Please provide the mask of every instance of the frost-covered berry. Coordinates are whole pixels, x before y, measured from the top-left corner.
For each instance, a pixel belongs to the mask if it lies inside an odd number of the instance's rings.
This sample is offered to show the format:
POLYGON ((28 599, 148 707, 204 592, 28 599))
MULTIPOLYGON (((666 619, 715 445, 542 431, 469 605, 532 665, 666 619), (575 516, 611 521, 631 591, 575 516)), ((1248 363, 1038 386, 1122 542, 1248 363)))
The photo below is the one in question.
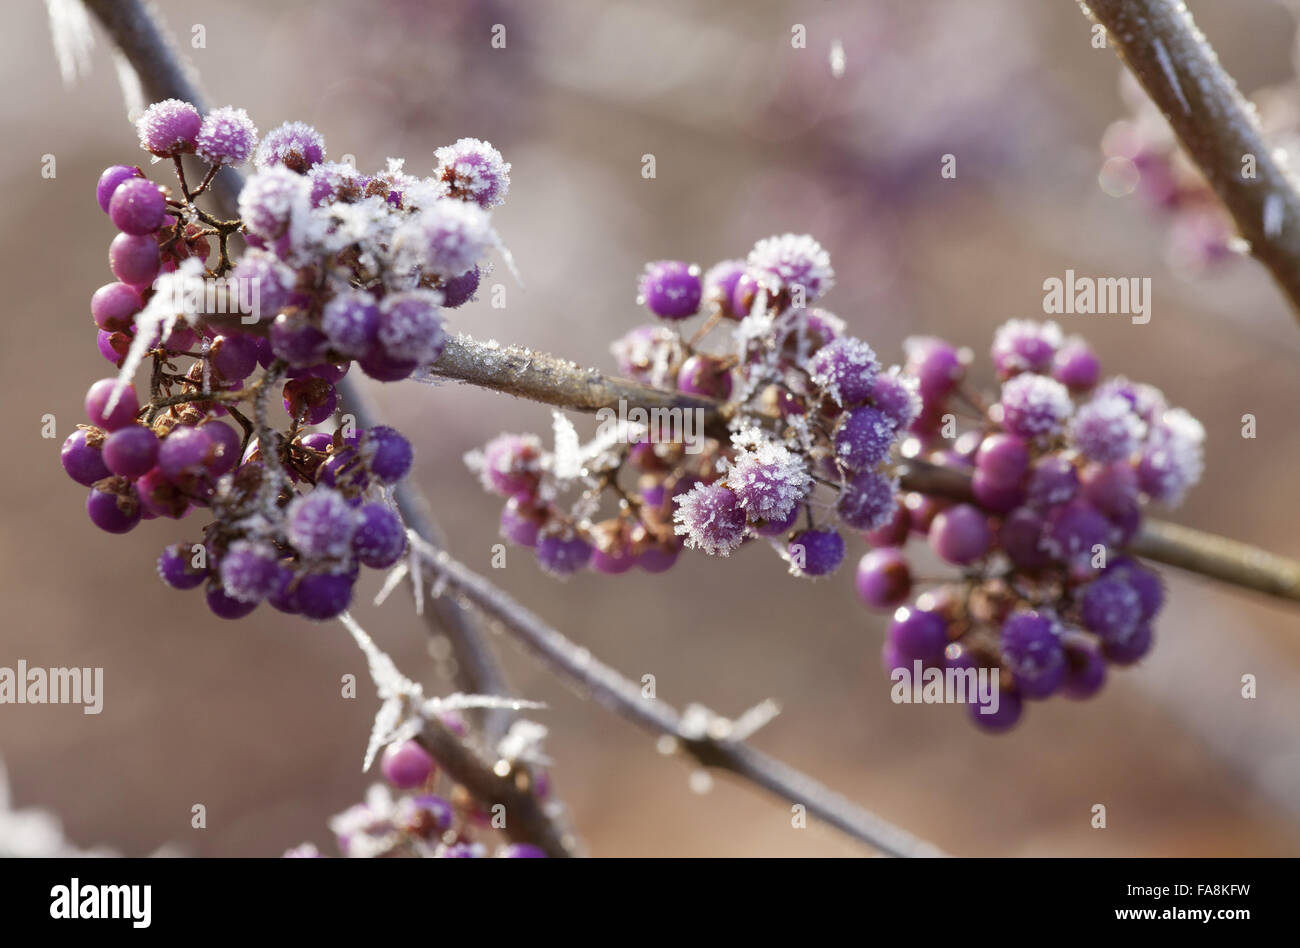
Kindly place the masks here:
POLYGON ((199 112, 192 104, 174 98, 151 104, 136 122, 141 147, 155 156, 166 158, 193 151, 202 122, 199 112))
POLYGON ((84 407, 88 418, 92 424, 107 431, 112 432, 133 422, 139 409, 138 399, 133 385, 128 384, 124 385, 111 411, 108 409, 118 382, 114 379, 101 379, 90 386, 85 398, 84 407))
POLYGON ((517 545, 531 548, 537 546, 540 530, 547 522, 547 508, 532 501, 527 495, 521 494, 510 497, 503 508, 499 522, 500 535, 517 545))
POLYGON ((347 609, 351 602, 354 580, 351 575, 339 573, 310 573, 299 578, 293 594, 293 605, 299 615, 317 621, 323 621, 335 618, 347 609))
POLYGON ((381 483, 389 485, 396 483, 406 476, 412 466, 414 454, 412 447, 408 439, 392 427, 380 425, 369 429, 366 436, 370 451, 369 470, 381 483))
POLYGON ((91 489, 86 500, 86 511, 91 521, 100 529, 108 533, 121 534, 131 531, 141 520, 141 509, 137 493, 134 487, 122 482, 121 486, 116 485, 110 490, 91 489))
POLYGON ((935 514, 928 534, 931 547, 938 556, 951 563, 965 565, 975 561, 987 552, 992 542, 992 535, 986 515, 971 504, 959 504, 935 514))
POLYGON ((873 404, 898 431, 906 430, 919 415, 922 409, 918 379, 903 375, 898 366, 893 366, 887 372, 877 375, 872 387, 870 399, 873 404))
POLYGON ((151 234, 161 228, 166 218, 166 199, 158 186, 148 179, 140 178, 129 178, 118 185, 109 203, 109 214, 114 226, 124 233, 135 235, 151 234))
POLYGON ((698 312, 702 296, 702 283, 697 268, 682 261, 663 260, 647 264, 640 278, 638 301, 652 313, 664 319, 679 320, 691 317, 698 312))
POLYGON ((137 178, 144 178, 141 170, 136 166, 114 165, 105 169, 98 180, 96 190, 96 198, 102 210, 107 214, 109 210, 111 199, 118 186, 128 179, 137 178))
POLYGON ((677 507, 673 514, 676 534, 685 537, 685 546, 714 555, 727 555, 739 546, 745 535, 746 515, 735 492, 724 486, 697 483, 689 492, 674 497, 677 507))
POLYGON ((732 304, 737 283, 743 274, 746 266, 744 260, 726 260, 716 264, 704 273, 702 280, 702 299, 715 308, 722 316, 732 319, 739 319, 742 315, 737 313, 732 304))
POLYGON ((394 787, 404 790, 413 789, 424 785, 432 774, 434 769, 434 761, 427 751, 413 739, 399 743, 389 744, 385 749, 381 759, 381 770, 385 777, 394 787))
POLYGON ((1143 490, 1155 500, 1170 505, 1180 504, 1186 492, 1200 480, 1204 467, 1203 446, 1205 431, 1199 421, 1182 409, 1173 409, 1164 412, 1152 427, 1138 464, 1139 481, 1143 490))
POLYGON ((1168 407, 1163 393, 1153 386, 1141 383, 1136 383, 1123 377, 1117 377, 1106 380, 1097 387, 1094 397, 1099 398, 1114 394, 1127 399, 1138 417, 1153 426, 1168 407))
POLYGON ((770 301, 780 296, 797 300, 801 287, 804 306, 823 296, 835 283, 829 255, 819 243, 809 235, 786 234, 759 240, 746 258, 747 275, 753 278, 758 288, 766 290, 770 301))
POLYGON ((838 404, 845 407, 861 404, 871 396, 879 368, 879 363, 873 350, 865 341, 852 337, 841 337, 835 339, 814 353, 808 367, 814 385, 838 404))
POLYGON ((1083 591, 1080 601, 1080 616, 1085 627, 1102 637, 1127 634, 1143 619, 1141 599, 1136 591, 1122 575, 1108 575, 1088 584, 1083 591))
POLYGON ((287 506, 285 521, 285 534, 290 544, 305 557, 343 559, 350 553, 352 539, 356 528, 356 512, 338 492, 327 487, 317 487, 308 494, 297 497, 287 506))
POLYGON ((325 304, 322 311, 321 328, 329 340, 331 348, 346 356, 359 357, 365 354, 375 343, 378 337, 379 321, 379 310, 370 294, 358 291, 349 290, 338 294, 325 304))
POLYGON ((239 195, 238 202, 239 213, 248 232, 268 242, 273 242, 287 232, 296 205, 305 207, 309 201, 309 184, 299 175, 283 166, 273 165, 256 172, 248 178, 239 195))
POLYGON ((836 433, 834 441, 837 461, 850 471, 861 471, 874 466, 887 456, 896 436, 894 427, 880 410, 870 406, 862 406, 851 411, 845 416, 836 433))
POLYGON ((222 556, 218 567, 223 591, 230 597, 245 602, 259 602, 275 591, 278 577, 278 554, 270 544, 262 541, 236 540, 222 556))
POLYGON ((371 568, 384 569, 394 565, 405 550, 406 538, 404 527, 398 515, 384 505, 376 503, 366 503, 358 511, 357 528, 352 541, 353 552, 362 564, 371 568))
POLYGON ((503 159, 501 153, 488 142, 473 138, 462 138, 451 145, 438 148, 435 152, 436 165, 433 175, 442 182, 448 195, 454 198, 473 201, 485 209, 502 204, 509 189, 511 165, 503 159))
POLYGON ((304 122, 287 122, 268 132, 257 149, 254 159, 255 165, 261 169, 279 165, 299 174, 306 173, 309 169, 323 161, 325 153, 324 139, 318 131, 304 122))
POLYGON ((214 165, 238 164, 248 160, 253 153, 258 141, 257 129, 245 110, 228 106, 211 110, 204 118, 196 139, 195 148, 198 155, 214 165))
POLYGON ((139 425, 128 425, 111 433, 103 444, 103 462, 112 473, 132 479, 140 477, 154 466, 158 452, 158 440, 152 429, 139 425))
POLYGON ((1039 507, 1053 507, 1064 503, 1074 498, 1078 493, 1080 484, 1078 474, 1073 464, 1058 455, 1052 454, 1043 457, 1034 463, 1027 484, 1027 499, 1029 503, 1039 507))
POLYGON ((404 226, 399 241, 414 264, 427 274, 447 278, 458 276, 472 269, 497 242, 488 213, 474 203, 441 199, 421 211, 415 220, 404 226))
POLYGON ((546 852, 538 847, 530 844, 522 843, 512 843, 505 846, 500 853, 500 858, 546 858, 546 852))
POLYGON ((1147 427, 1133 410, 1132 404, 1119 394, 1106 394, 1092 399, 1080 406, 1070 424, 1068 433, 1072 442, 1084 456, 1102 463, 1128 459, 1138 448, 1147 427))
POLYGON ((1056 435, 1060 433, 1071 414, 1073 407, 1067 388, 1053 379, 1038 374, 1026 373, 1015 376, 1004 383, 1001 392, 1002 424, 1007 431, 1025 438, 1056 435))
POLYGON ((160 577, 167 585, 179 590, 191 589, 202 583, 208 574, 206 567, 198 567, 194 565, 195 558, 189 544, 177 543, 164 548, 157 561, 157 570, 160 577))
POLYGON ((843 561, 845 553, 845 542, 837 530, 827 528, 801 531, 790 540, 787 550, 792 566, 792 571, 800 575, 813 576, 825 576, 837 570, 843 561))
POLYGON ((296 280, 295 272, 269 252, 253 248, 245 251, 230 273, 230 278, 236 284, 241 305, 246 302, 250 311, 247 315, 255 315, 261 320, 273 320, 289 302, 296 280))
POLYGON ((1102 649, 1106 659, 1115 664, 1126 665, 1135 663, 1148 653, 1153 643, 1153 631, 1150 623, 1141 623, 1125 634, 1102 637, 1102 649))
POLYGON ((1164 585, 1158 573, 1140 567, 1134 561, 1123 558, 1112 562, 1112 568, 1118 571, 1128 583, 1138 594, 1141 605, 1143 619, 1150 620, 1159 612, 1164 602, 1164 585))
POLYGON ((435 292, 427 290, 413 290, 387 295, 380 304, 376 331, 379 343, 390 358, 403 362, 426 364, 436 361, 446 346, 447 339, 438 307, 440 296, 435 292))
POLYGON ((339 162, 323 162, 312 167, 307 174, 310 189, 309 194, 311 205, 317 207, 337 202, 352 203, 361 197, 368 182, 367 178, 358 172, 351 164, 339 162))
POLYGON ((1024 698, 1041 699, 1049 696, 1064 684, 1066 674, 1066 663, 1064 651, 1052 620, 1035 612, 1018 612, 1008 617, 1003 624, 1001 632, 1002 653, 1013 674, 1016 689, 1024 698))
POLYGON ((1005 323, 996 330, 991 351, 994 366, 1001 378, 1006 379, 1022 372, 1047 373, 1052 367, 1054 358, 1063 341, 1061 330, 1055 322, 1041 322, 1013 319, 1005 323))
POLYGON ((1082 480, 1082 495, 1086 501, 1111 518, 1122 517, 1128 510, 1136 510, 1138 506, 1138 475, 1130 464, 1122 461, 1104 465, 1094 464, 1085 469, 1082 480))
POLYGON ((869 551, 860 559, 855 576, 855 587, 859 597, 864 604, 876 608, 891 608, 899 605, 906 600, 911 591, 911 574, 907 557, 895 547, 885 547, 869 551))
POLYGON ((865 531, 875 530, 889 523, 899 509, 897 503, 897 485, 893 479, 875 471, 865 471, 855 475, 842 490, 836 504, 836 512, 842 522, 854 529, 865 531))
POLYGON ((784 521, 809 490, 812 480, 804 461, 781 444, 764 440, 754 447, 740 451, 732 462, 726 478, 727 487, 734 493, 740 506, 751 521, 784 521))
POLYGON ((668 372, 678 357, 680 343, 675 333, 668 329, 654 324, 646 324, 634 328, 609 346, 621 374, 631 379, 652 384, 656 384, 667 377, 668 372))
POLYGON ((1081 500, 1075 500, 1054 509, 1049 516, 1044 536, 1045 547, 1059 562, 1089 563, 1099 547, 1105 548, 1112 537, 1113 527, 1102 514, 1091 505, 1081 500))
POLYGON ((1100 362, 1088 343, 1079 337, 1068 338, 1057 352, 1053 361, 1052 376, 1075 393, 1086 391, 1096 385, 1100 374, 1100 362))
POLYGON ((562 528, 544 531, 538 540, 535 548, 539 566, 546 572, 559 577, 569 576, 587 566, 592 557, 593 547, 583 538, 570 530, 562 528))

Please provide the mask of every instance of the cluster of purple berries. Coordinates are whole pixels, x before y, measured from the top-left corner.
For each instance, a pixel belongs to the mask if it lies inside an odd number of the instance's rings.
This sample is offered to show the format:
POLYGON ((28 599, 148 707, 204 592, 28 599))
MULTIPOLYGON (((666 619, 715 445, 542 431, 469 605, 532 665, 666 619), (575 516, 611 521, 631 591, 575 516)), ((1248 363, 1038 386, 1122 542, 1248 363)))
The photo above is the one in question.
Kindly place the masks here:
POLYGON ((1183 410, 1169 407, 1158 389, 1119 378, 1099 382, 1099 361, 1081 339, 1064 339, 1056 324, 1013 320, 998 329, 992 347, 992 362, 1002 384, 999 401, 985 406, 963 383, 970 355, 937 338, 909 339, 906 372, 918 381, 923 406, 904 452, 970 475, 970 499, 964 502, 911 492, 901 497, 886 525, 865 535, 873 549, 861 558, 855 579, 859 597, 870 607, 896 610, 884 648, 885 668, 997 668, 1002 689, 997 713, 985 714, 971 704, 972 720, 991 731, 1009 728, 1021 717, 1024 699, 1042 699, 1058 693, 1077 699, 1093 696, 1103 685, 1107 663, 1123 665, 1138 661, 1152 646, 1152 622, 1164 599, 1159 576, 1122 551, 1141 526, 1142 507, 1149 499, 1174 506, 1199 479, 1203 468, 1203 427, 1183 410), (912 534, 925 536, 934 555, 960 569, 961 577, 928 590, 906 606, 915 589, 904 545, 912 534), (959 435, 952 427, 965 411, 972 415, 970 429, 959 435))
MULTIPOLYGON (((348 857, 470 858, 488 856, 489 848, 480 836, 491 827, 491 814, 462 787, 454 784, 444 795, 438 795, 440 772, 432 756, 414 740, 388 745, 381 759, 381 770, 389 786, 374 786, 364 803, 357 803, 329 821, 341 855, 348 857), (401 795, 394 798, 393 789, 401 795)), ((542 849, 528 844, 512 843, 497 846, 496 856, 508 858, 538 858, 546 855, 542 849)), ((319 851, 309 843, 285 852, 286 857, 320 857, 319 851)), ((537 796, 544 800, 548 792, 546 776, 540 772, 535 775, 537 796)), ((460 719, 449 716, 443 720, 460 735, 466 731, 460 719)))
POLYGON ((589 566, 600 573, 620 573, 637 566, 655 573, 671 568, 683 546, 725 556, 747 541, 766 537, 799 576, 820 577, 836 571, 846 555, 842 530, 871 530, 887 521, 894 508, 898 485, 890 469, 891 452, 922 407, 915 382, 897 367, 885 371, 868 343, 845 334, 843 321, 815 304, 834 283, 829 254, 811 236, 788 234, 761 240, 744 259, 722 261, 706 271, 678 260, 649 263, 639 281, 639 302, 661 321, 634 329, 612 346, 621 373, 633 380, 726 403, 730 438, 708 437, 683 408, 648 416, 647 423, 627 428, 582 463, 581 495, 570 504, 561 497, 573 483, 557 477, 555 459, 533 435, 502 435, 470 458, 487 489, 506 498, 501 533, 514 543, 534 548, 542 568, 563 576, 589 566), (731 335, 723 353, 704 352, 701 343, 721 326, 731 335), (703 318, 690 337, 680 331, 686 319, 703 318), (605 497, 617 507, 612 516, 598 518, 605 497))
POLYGON ((336 616, 348 607, 359 566, 390 567, 405 551, 405 531, 384 492, 410 470, 411 445, 392 428, 313 432, 338 409, 336 385, 356 362, 366 374, 383 381, 403 378, 438 358, 446 341, 441 309, 460 305, 474 296, 487 252, 499 245, 487 211, 505 200, 510 168, 489 144, 468 138, 437 150, 433 174, 422 179, 403 172, 399 160, 374 175, 360 175, 351 165, 326 162, 323 137, 305 123, 286 123, 262 138, 243 109, 218 108, 203 116, 188 102, 168 100, 150 106, 138 122, 140 145, 156 159, 172 159, 177 181, 168 188, 150 181, 139 167, 110 166, 97 183, 97 201, 119 231, 109 247, 109 265, 116 280, 95 291, 90 304, 100 351, 120 372, 91 386, 85 404, 88 421, 64 443, 62 461, 70 477, 91 489, 86 508, 94 524, 109 532, 125 533, 143 519, 183 517, 202 506, 214 514, 201 544, 169 546, 158 563, 163 580, 181 589, 207 582, 207 602, 217 615, 236 619, 266 600, 279 609, 317 620, 336 616), (239 197, 239 218, 221 221, 198 204, 221 168, 251 161, 254 167, 239 197), (270 386, 280 383, 286 422, 278 431, 262 416, 270 386), (142 404, 132 377, 146 357, 152 360, 148 401, 142 404), (197 159, 207 166, 198 186, 190 187, 184 163, 197 159), (248 245, 241 256, 231 253, 236 237, 248 245))

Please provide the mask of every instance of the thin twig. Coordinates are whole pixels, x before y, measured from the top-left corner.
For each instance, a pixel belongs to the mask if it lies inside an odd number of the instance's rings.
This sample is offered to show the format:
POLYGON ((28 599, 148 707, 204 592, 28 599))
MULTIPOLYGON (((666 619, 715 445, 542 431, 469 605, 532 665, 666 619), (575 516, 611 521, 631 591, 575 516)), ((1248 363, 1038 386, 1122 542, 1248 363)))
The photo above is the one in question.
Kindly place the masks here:
POLYGON ((1300 319, 1300 197, 1294 180, 1265 138, 1254 112, 1196 25, 1182 0, 1079 0, 1081 7, 1106 28, 1108 41, 1165 116, 1182 145, 1234 219, 1242 237, 1249 242, 1252 254, 1269 269, 1300 319))
POLYGON ((466 597, 487 616, 498 621, 533 654, 556 673, 580 686, 605 707, 655 735, 670 737, 682 752, 703 766, 732 773, 792 804, 802 804, 810 814, 886 854, 896 856, 943 856, 940 850, 855 804, 810 777, 746 744, 743 740, 688 731, 678 710, 660 699, 645 696, 640 687, 578 646, 485 578, 477 574, 441 550, 425 557, 431 568, 452 589, 466 597))

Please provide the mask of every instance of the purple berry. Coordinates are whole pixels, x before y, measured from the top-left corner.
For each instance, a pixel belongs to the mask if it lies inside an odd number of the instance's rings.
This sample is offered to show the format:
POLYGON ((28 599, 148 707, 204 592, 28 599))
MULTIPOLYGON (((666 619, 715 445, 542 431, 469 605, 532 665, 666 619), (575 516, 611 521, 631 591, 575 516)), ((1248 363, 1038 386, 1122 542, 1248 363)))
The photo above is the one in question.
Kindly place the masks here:
POLYGON ((406 539, 404 527, 399 516, 387 507, 377 503, 366 503, 359 509, 357 527, 352 542, 353 551, 360 562, 370 568, 383 569, 393 566, 405 551, 406 539))
POLYGON ((134 386, 128 384, 124 386, 115 405, 110 412, 108 407, 117 384, 115 379, 101 379, 90 386, 85 399, 84 408, 91 423, 110 432, 114 431, 134 422, 139 406, 134 386))
POLYGON ((144 178, 130 178, 118 185, 109 204, 109 214, 115 226, 124 233, 135 235, 152 234, 162 227, 166 216, 166 201, 162 192, 156 184, 144 178))
POLYGON ((100 480, 110 476, 112 472, 107 467, 102 456, 102 444, 93 448, 86 442, 89 435, 86 429, 78 429, 66 439, 61 449, 61 462, 67 475, 77 483, 88 487, 100 480))
POLYGON ((812 383, 837 404, 845 407, 860 404, 871 397, 879 369, 879 363, 873 349, 861 339, 845 336, 833 340, 813 354, 808 366, 812 383))
POLYGON ((109 253, 110 268, 116 277, 123 283, 133 286, 146 286, 152 284, 160 269, 160 257, 158 243, 151 235, 135 235, 122 233, 117 235, 110 244, 109 253))
POLYGON ((222 557, 218 565, 223 591, 230 597, 245 602, 260 602, 277 590, 279 577, 279 556, 270 544, 259 541, 236 540, 222 557))
POLYGON ((771 441, 762 441, 755 447, 739 452, 727 474, 726 483, 751 521, 784 521, 807 494, 812 482, 804 460, 782 445, 771 441))
POLYGON ((214 337, 211 351, 211 364, 226 381, 242 380, 252 373, 257 366, 258 348, 252 338, 241 334, 233 333, 214 337))
POLYGON ((1105 657, 1110 662, 1121 665, 1134 664, 1148 653, 1153 643, 1153 634, 1151 624, 1143 621, 1128 632, 1102 637, 1102 650, 1105 657))
POLYGON ((201 584, 208 574, 207 568, 195 568, 193 551, 188 544, 177 543, 164 548, 157 561, 157 570, 160 577, 166 584, 177 590, 189 590, 201 584))
POLYGON ((286 508, 285 521, 285 535, 291 545, 303 556, 310 559, 329 558, 337 560, 344 559, 350 554, 352 541, 357 525, 357 514, 340 493, 327 487, 318 487, 308 494, 295 497, 286 508))
POLYGON ((143 303, 139 294, 133 287, 123 282, 115 282, 101 286, 91 297, 91 314, 97 326, 107 332, 130 331, 135 314, 141 310, 143 303))
POLYGON ((266 134, 255 154, 254 163, 259 169, 280 165, 302 175, 323 160, 325 153, 324 139, 313 127, 301 122, 286 122, 266 134))
POLYGON ((978 700, 967 705, 969 715, 974 724, 986 731, 993 733, 1001 733, 1012 729, 1019 721, 1023 714, 1023 701, 1019 693, 1013 690, 1003 689, 998 692, 996 709, 985 713, 985 709, 993 709, 992 701, 982 702, 978 700))
MULTIPOLYGON (((892 510, 879 527, 865 531, 864 536, 868 543, 875 547, 904 546, 911 531, 909 510, 896 493, 892 502, 892 510)), ((841 512, 842 520, 845 515, 841 512)))
POLYGON ((1027 501, 1031 504, 1040 507, 1054 507, 1072 500, 1077 494, 1080 486, 1077 471, 1071 463, 1058 455, 1048 455, 1039 459, 1033 466, 1027 486, 1027 501))
POLYGON ((854 476, 842 490, 835 507, 840 520, 848 526, 858 530, 871 531, 884 527, 899 515, 900 508, 897 502, 897 488, 893 479, 878 472, 866 471, 854 476))
POLYGON ((1043 544, 1045 521, 1039 513, 1030 507, 1020 507, 1010 512, 1003 521, 999 533, 999 545, 1018 569, 1032 571, 1045 567, 1051 560, 1043 544))
POLYGON ((702 284, 697 268, 680 261, 660 261, 647 264, 640 279, 638 301, 654 314, 664 319, 679 320, 691 317, 698 312, 702 295, 702 284))
POLYGON ((887 643, 893 647, 894 658, 907 666, 917 659, 927 665, 936 664, 941 660, 948 641, 947 623, 940 614, 911 607, 900 607, 895 611, 893 620, 887 632, 887 643))
POLYGON ((233 620, 245 617, 255 610, 258 604, 256 601, 249 602, 236 599, 226 594, 216 582, 209 582, 205 588, 205 598, 210 611, 219 618, 233 620))
POLYGON ((1106 681, 1106 663, 1104 658, 1092 644, 1086 642, 1072 640, 1065 643, 1065 653, 1067 664, 1066 679, 1060 691, 1067 697, 1076 700, 1086 700, 1100 691, 1106 681))
POLYGON ((449 278, 443 281, 440 287, 443 297, 442 304, 443 308, 456 308, 471 300, 479 287, 481 276, 480 270, 476 265, 461 275, 449 278))
POLYGON ((726 260, 715 265, 706 272, 702 279, 702 298, 715 307, 719 313, 728 319, 737 319, 741 316, 733 309, 732 302, 737 283, 745 271, 745 263, 741 260, 726 260))
POLYGON ((1083 455, 1091 460, 1103 463, 1125 461, 1139 449, 1146 426, 1133 410, 1132 405, 1119 394, 1098 396, 1080 406, 1069 427, 1070 439, 1083 455))
POLYGON ((1059 562, 1084 563, 1089 562, 1099 546, 1104 548, 1111 539, 1112 528, 1103 515, 1090 505, 1080 500, 1076 500, 1055 509, 1049 517, 1045 537, 1046 547, 1059 562))
POLYGON ((238 210, 247 232, 270 245, 277 241, 287 233, 295 210, 309 203, 310 184, 304 178, 285 167, 271 166, 256 172, 247 179, 238 197, 238 210))
POLYGON ((930 526, 929 535, 930 545, 936 554, 948 562, 960 565, 966 565, 978 559, 988 551, 992 541, 992 535, 986 515, 977 508, 969 504, 959 504, 936 514, 930 526))
POLYGON ((901 374, 898 367, 894 365, 888 372, 877 375, 871 391, 871 400, 874 405, 898 431, 906 430, 920 414, 922 406, 917 379, 901 374))
POLYGON ((1085 469, 1082 479, 1082 493, 1084 500, 1108 516, 1116 516, 1136 507, 1138 499, 1138 477, 1133 467, 1124 461, 1103 465, 1093 465, 1085 469))
POLYGON ((823 576, 835 572, 842 563, 845 553, 845 543, 839 532, 833 529, 813 529, 803 531, 795 535, 789 542, 788 552, 792 562, 792 570, 800 575, 811 576, 823 576))
POLYGON ((873 467, 886 457, 896 437, 895 429, 882 412, 872 406, 862 406, 851 411, 845 416, 835 436, 835 449, 837 461, 850 471, 861 471, 873 467))
POLYGON ((133 166, 115 165, 105 169, 98 181, 96 191, 97 200, 105 214, 109 213, 111 199, 118 186, 125 181, 132 178, 142 178, 143 174, 139 168, 133 166))
POLYGON ((591 544, 576 534, 561 530, 544 532, 539 538, 536 545, 536 553, 539 566, 546 572, 556 576, 563 577, 572 575, 589 564, 593 551, 591 544))
POLYGON ((857 593, 863 603, 874 608, 886 609, 900 605, 910 595, 912 583, 909 564, 905 555, 895 547, 886 547, 870 551, 861 558, 858 565, 855 580, 857 593))
POLYGON ((290 367, 297 368, 311 367, 324 361, 329 342, 325 334, 300 314, 282 313, 273 320, 270 331, 270 345, 275 356, 284 360, 290 367))
POLYGON ((1001 632, 1001 644, 1004 658, 1012 672, 1017 690, 1022 697, 1033 699, 1047 698, 1065 682, 1066 664, 1064 650, 1051 620, 1035 612, 1018 612, 1008 617, 1003 624, 1001 632))
POLYGON ((1047 373, 1051 367, 1056 353, 1063 341, 1059 327, 1055 322, 1040 323, 1028 320, 1010 320, 996 330, 991 352, 993 363, 1000 377, 1006 379, 1022 372, 1047 373))
POLYGON ((377 426, 366 432, 366 440, 372 451, 370 458, 369 470, 381 483, 389 485, 396 483, 406 476, 410 469, 413 461, 413 450, 409 441, 396 430, 388 426, 377 426))
POLYGON ((158 440, 152 429, 139 425, 130 425, 112 432, 105 441, 103 447, 103 462, 112 473, 132 479, 140 477, 154 466, 158 453, 158 440))
POLYGON ((120 534, 128 532, 140 522, 141 514, 139 499, 133 486, 119 492, 104 491, 92 488, 86 500, 86 510, 92 522, 107 533, 120 534))
POLYGON ((514 544, 525 547, 535 547, 538 541, 539 532, 546 522, 546 507, 537 505, 532 501, 529 495, 521 494, 509 498, 501 513, 500 522, 500 534, 514 544))
POLYGON ((1015 376, 1003 384, 1001 393, 1002 425, 1008 431, 1027 439, 1055 435, 1061 432, 1073 409, 1068 390, 1060 383, 1046 376, 1027 373, 1015 376))
POLYGON ((946 341, 931 337, 909 337, 904 343, 909 373, 918 379, 920 395, 927 405, 943 401, 960 383, 965 376, 966 357, 946 341))
POLYGON ((480 480, 485 489, 504 497, 511 497, 517 494, 536 494, 540 479, 540 460, 542 452, 541 441, 535 436, 502 433, 484 445, 482 462, 479 470, 480 480))
POLYGON ((337 618, 351 603, 354 581, 351 575, 339 573, 310 573, 299 578, 293 597, 293 602, 299 614, 306 618, 321 621, 337 618))
POLYGON ((1077 393, 1086 391, 1096 385, 1100 374, 1100 362, 1090 346, 1081 339, 1075 337, 1066 341, 1056 354, 1051 372, 1055 379, 1065 385, 1073 392, 1077 393))
POLYGON ((646 572, 654 574, 666 572, 674 566, 680 554, 680 547, 651 546, 642 551, 637 559, 637 565, 646 572))
POLYGON ((206 463, 213 446, 206 432, 198 428, 181 424, 165 436, 158 449, 157 465, 160 472, 169 480, 177 482, 204 472, 206 463))
POLYGON ((810 304, 826 293, 835 283, 829 255, 821 245, 809 235, 787 233, 758 241, 746 259, 746 276, 753 279, 758 287, 767 292, 770 310, 774 301, 795 300, 801 291, 804 305, 810 304))
POLYGON ((398 241, 412 256, 412 260, 427 275, 448 279, 465 273, 474 268, 497 242, 488 213, 474 203, 442 200, 425 209, 400 231, 398 241))
POLYGON ((1006 433, 995 433, 983 440, 975 456, 975 472, 981 475, 990 487, 1011 487, 1017 485, 1024 479, 1029 467, 1029 449, 1024 439, 1006 433))
POLYGON ((511 843, 504 847, 500 855, 504 858, 546 858, 546 852, 538 847, 533 845, 522 843, 511 843))
POLYGON ((676 380, 678 390, 684 393, 725 400, 730 397, 733 387, 732 375, 725 360, 709 355, 697 354, 687 359, 682 365, 676 380))

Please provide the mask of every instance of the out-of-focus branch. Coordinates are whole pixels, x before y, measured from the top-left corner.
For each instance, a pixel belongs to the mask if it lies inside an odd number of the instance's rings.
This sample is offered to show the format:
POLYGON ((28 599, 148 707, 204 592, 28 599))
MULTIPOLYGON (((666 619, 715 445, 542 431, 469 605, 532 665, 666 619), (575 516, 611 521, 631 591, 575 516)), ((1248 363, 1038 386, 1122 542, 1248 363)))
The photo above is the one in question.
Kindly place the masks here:
POLYGON ((442 551, 432 551, 425 560, 451 590, 466 597, 487 616, 502 623, 508 633, 558 675, 580 686, 603 706, 653 734, 673 739, 677 749, 703 766, 732 773, 791 804, 802 804, 811 814, 856 839, 892 856, 940 856, 942 851, 855 804, 805 774, 757 750, 737 737, 711 733, 709 728, 691 729, 677 709, 656 697, 646 697, 639 686, 595 658, 493 584, 442 551))
POLYGON ((1269 269, 1300 319, 1300 195, 1291 176, 1265 140, 1253 110, 1196 25, 1182 0, 1079 0, 1082 8, 1107 29, 1107 40, 1166 117, 1182 145, 1234 219, 1241 235, 1249 242, 1252 254, 1269 269), (1253 157, 1254 177, 1244 176, 1247 155, 1253 157))

